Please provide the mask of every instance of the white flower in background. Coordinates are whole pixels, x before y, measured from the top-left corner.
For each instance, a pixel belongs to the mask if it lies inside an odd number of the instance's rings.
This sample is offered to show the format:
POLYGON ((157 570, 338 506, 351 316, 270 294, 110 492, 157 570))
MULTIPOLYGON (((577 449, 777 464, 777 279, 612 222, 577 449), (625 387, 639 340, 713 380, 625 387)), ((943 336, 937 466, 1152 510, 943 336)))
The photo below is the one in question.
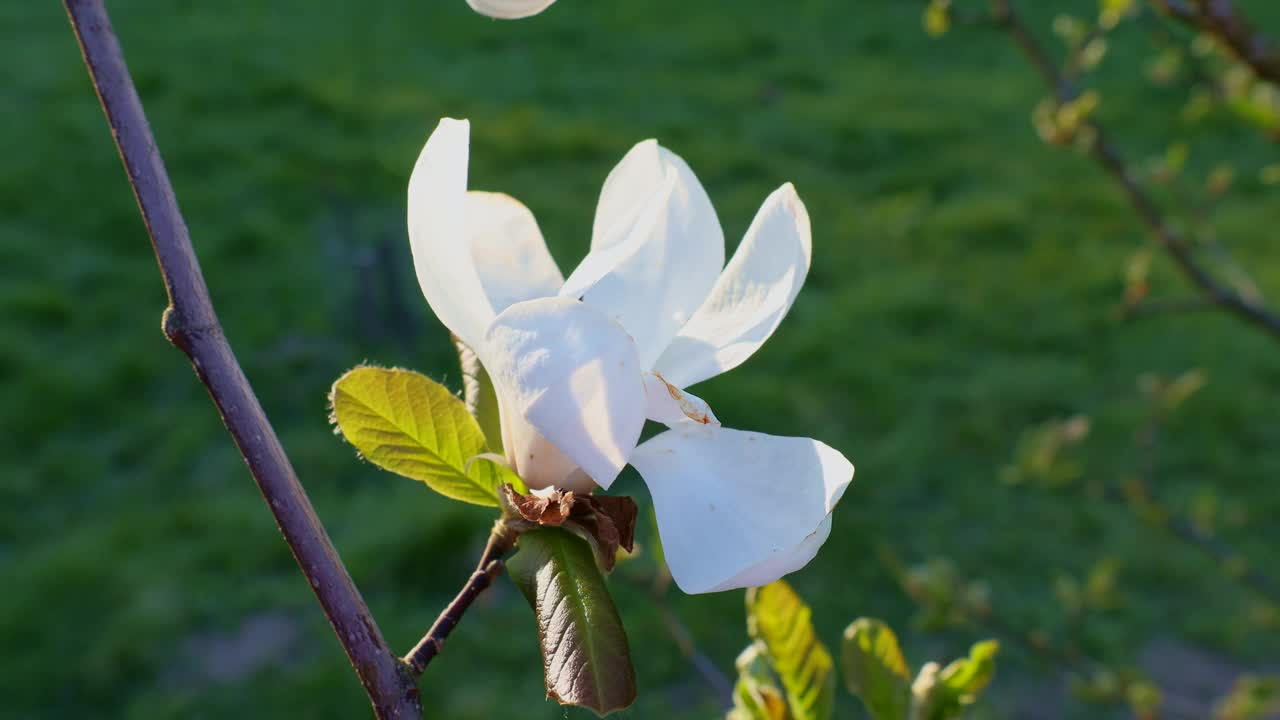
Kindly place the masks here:
POLYGON ((492 379, 499 400, 504 450, 509 463, 532 489, 555 487, 580 493, 610 485, 628 462, 638 470, 652 495, 668 563, 675 581, 685 592, 700 593, 766 584, 807 564, 830 533, 832 510, 851 480, 854 468, 842 454, 817 440, 774 436, 722 428, 705 402, 683 389, 741 364, 769 337, 793 303, 811 264, 810 226, 805 208, 789 183, 769 195, 726 267, 722 229, 705 191, 683 160, 650 139, 635 146, 606 178, 595 216, 590 251, 566 281, 552 259, 530 210, 508 195, 467 190, 469 123, 445 118, 427 141, 408 184, 408 224, 416 271, 426 299, 440 320, 475 351, 492 379), (671 428, 636 447, 646 417, 671 428))
POLYGON ((491 17, 503 19, 515 19, 528 17, 538 14, 551 5, 556 0, 467 0, 468 4, 477 12, 491 17))

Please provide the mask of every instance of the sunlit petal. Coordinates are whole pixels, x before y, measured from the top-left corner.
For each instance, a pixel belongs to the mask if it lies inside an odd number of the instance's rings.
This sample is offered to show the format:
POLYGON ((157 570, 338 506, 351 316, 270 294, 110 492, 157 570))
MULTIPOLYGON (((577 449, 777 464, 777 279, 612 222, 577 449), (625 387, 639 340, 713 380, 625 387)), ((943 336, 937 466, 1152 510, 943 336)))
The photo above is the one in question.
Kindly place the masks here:
POLYGON ((757 587, 769 584, 782 577, 805 567, 816 555, 829 536, 832 528, 832 519, 829 513, 816 530, 790 552, 780 553, 757 565, 750 567, 711 590, 720 591, 740 588, 757 587))
POLYGON ((482 286, 495 312, 500 313, 512 304, 536 298, 554 296, 563 284, 563 276, 550 254, 532 213, 520 202, 506 194, 472 191, 467 193, 465 208, 472 257, 482 286))
POLYGON ((527 17, 538 14, 551 5, 556 0, 467 0, 468 4, 479 13, 492 17, 502 19, 515 19, 527 17))
POLYGON ((609 175, 602 191, 593 227, 591 251, 567 281, 560 295, 567 297, 581 297, 619 323, 635 338, 643 366, 648 369, 706 297, 724 263, 724 236, 709 197, 685 162, 678 156, 649 139, 635 146, 609 175))
POLYGON ((686 422, 640 445, 630 457, 653 496, 664 553, 675 581, 686 593, 704 593, 769 582, 799 568, 811 559, 828 532, 829 515, 851 480, 854 468, 842 454, 821 442, 806 438, 779 437, 686 422))
POLYGON ((415 268, 420 285, 429 305, 443 324, 470 346, 475 348, 495 314, 477 273, 468 241, 465 207, 469 144, 469 122, 445 118, 441 121, 426 143, 413 170, 408 189, 408 228, 415 268))
POLYGON ((811 242, 809 217, 793 186, 788 183, 771 194, 762 205, 742 242, 704 303, 666 349, 653 368, 674 384, 686 387, 724 372, 742 363, 769 338, 790 308, 805 279, 811 261, 811 242))
POLYGON ((500 314, 489 328, 479 354, 499 397, 508 456, 516 470, 531 487, 582 483, 582 478, 569 477, 577 466, 598 485, 607 488, 625 465, 637 442, 645 419, 645 389, 635 345, 625 331, 595 308, 573 299, 544 298, 515 304, 500 314), (540 439, 555 447, 564 458, 546 457, 540 439))
POLYGON ((700 398, 679 389, 667 382, 661 375, 650 372, 644 376, 647 401, 647 418, 670 426, 691 422, 702 424, 720 425, 708 404, 700 398))

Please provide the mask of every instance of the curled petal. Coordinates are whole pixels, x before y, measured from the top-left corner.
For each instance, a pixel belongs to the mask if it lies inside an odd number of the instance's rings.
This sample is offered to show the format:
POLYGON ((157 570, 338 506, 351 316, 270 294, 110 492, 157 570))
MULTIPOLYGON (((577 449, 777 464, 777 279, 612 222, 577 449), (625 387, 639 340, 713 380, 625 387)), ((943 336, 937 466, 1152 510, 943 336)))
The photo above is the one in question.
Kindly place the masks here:
POLYGON ((607 488, 623 468, 637 442, 645 419, 645 390, 634 341, 621 328, 597 310, 581 302, 562 298, 545 298, 514 304, 497 317, 487 332, 479 355, 492 380, 501 405, 505 447, 515 469, 532 489, 553 486, 576 490, 590 489, 591 483, 573 475, 578 466, 597 485, 607 488))
POLYGON ((556 0, 467 0, 468 4, 476 11, 490 17, 502 19, 516 19, 528 17, 538 14, 551 5, 556 0))
POLYGON ((708 404, 700 398, 679 389, 669 383, 659 374, 650 372, 644 375, 647 404, 646 414, 649 419, 670 426, 691 422, 702 424, 720 425, 708 404))
POLYGON ((673 340, 653 367, 674 383, 684 388, 738 366, 766 341, 789 310, 807 275, 811 258, 811 238, 809 217, 793 186, 789 182, 771 194, 762 205, 740 245, 703 304, 673 340))
POLYGON ((716 590, 722 590, 764 586, 782 577, 805 567, 817 554, 820 548, 830 535, 833 522, 829 513, 816 530, 808 536, 795 548, 789 552, 777 554, 766 561, 748 568, 722 584, 716 590))
POLYGON ((652 494, 666 558, 676 584, 686 593, 702 593, 766 584, 807 564, 829 533, 830 513, 853 477, 853 467, 841 453, 815 439, 772 436, 686 422, 653 438, 638 447, 630 457, 652 494))
POLYGON ((472 191, 466 194, 465 210, 472 257, 482 286, 495 313, 500 313, 512 304, 542 297, 554 296, 563 284, 563 276, 550 254, 532 213, 521 203, 507 194, 472 191))
POLYGON ((476 347, 495 314, 479 278, 468 241, 465 207, 469 144, 469 122, 445 118, 441 121, 426 143, 413 170, 408 189, 408 228, 416 273, 426 300, 441 322, 471 347, 476 347))
POLYGON ((705 299, 724 263, 724 236, 709 197, 685 162, 652 139, 637 144, 610 173, 602 191, 593 227, 591 251, 566 282, 560 294, 565 297, 581 297, 621 324, 636 340, 644 369, 648 369, 705 299))

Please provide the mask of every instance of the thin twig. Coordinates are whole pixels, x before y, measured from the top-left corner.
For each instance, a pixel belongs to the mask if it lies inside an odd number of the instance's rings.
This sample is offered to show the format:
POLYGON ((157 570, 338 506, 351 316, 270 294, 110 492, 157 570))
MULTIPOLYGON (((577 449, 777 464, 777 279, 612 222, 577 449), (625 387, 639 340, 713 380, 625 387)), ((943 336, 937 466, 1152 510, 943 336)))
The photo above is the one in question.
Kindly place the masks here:
POLYGON ((418 688, 388 646, 309 501, 289 461, 221 329, 175 195, 102 0, 65 0, 65 5, 95 89, 98 94, 150 236, 170 302, 161 322, 165 336, 188 356, 248 466, 300 568, 307 579, 366 690, 378 718, 421 718, 418 688))
POLYGON ((1215 99, 1220 100, 1226 96, 1226 90, 1205 65, 1204 61, 1195 53, 1188 50, 1175 36, 1169 25, 1169 21, 1163 15, 1146 13, 1141 15, 1140 19, 1154 41, 1164 50, 1175 52, 1181 58, 1185 58, 1190 74, 1191 86, 1204 86, 1215 99))
POLYGON ((1267 38, 1255 30, 1250 20, 1229 0, 1148 0, 1152 5, 1168 16, 1183 23, 1196 30, 1211 35, 1228 48, 1243 63, 1249 66, 1257 76, 1280 87, 1280 49, 1267 38))
MULTIPOLYGON (((1078 674, 1087 678, 1113 672, 1109 667, 1080 648, 1067 637, 1064 644, 1055 644, 1045 635, 1024 630, 1008 620, 1002 614, 989 611, 983 612, 969 612, 964 615, 965 621, 985 633, 990 633, 1007 641, 1026 658, 1039 660, 1049 664, 1066 674, 1078 674)), ((887 544, 878 546, 879 557, 905 594, 918 604, 923 604, 910 588, 906 566, 898 555, 887 544)), ((1189 717, 1202 717, 1203 709, 1191 698, 1178 695, 1178 688, 1165 688, 1161 687, 1162 708, 1172 705, 1185 711, 1192 709, 1199 712, 1188 712, 1189 717)), ((1122 693, 1118 693, 1112 699, 1100 701, 1116 704, 1125 702, 1122 693)), ((1070 636, 1070 623, 1067 628, 1070 636)))
POLYGON ((438 617, 426 634, 406 656, 403 661, 415 677, 422 675, 427 665, 442 651, 444 642, 479 595, 488 587, 505 567, 501 557, 513 548, 517 534, 500 519, 491 534, 475 570, 454 599, 438 617))
MULTIPOLYGON (((1169 255, 1188 279, 1197 286, 1206 300, 1257 327, 1280 342, 1280 317, 1265 307, 1246 298, 1218 281, 1200 264, 1188 242, 1166 221, 1157 205, 1137 181, 1118 151, 1108 140, 1106 133, 1099 123, 1091 120, 1087 123, 1094 137, 1088 147, 1090 155, 1122 188, 1131 205, 1157 242, 1169 255)), ((1054 94, 1059 103, 1071 102, 1077 95, 1076 89, 1062 76, 1053 60, 1014 10, 1011 0, 990 0, 994 19, 1011 37, 1054 94)))
POLYGON ((1121 312, 1122 319, 1131 320, 1162 315, 1183 314, 1215 309, 1217 307, 1199 296, 1187 298, 1151 299, 1142 300, 1124 307, 1121 312))
POLYGON ((699 647, 690 630, 667 600, 667 593, 672 583, 672 579, 665 567, 660 565, 660 570, 651 577, 643 579, 632 577, 626 579, 648 590, 662 618, 665 627, 673 643, 713 693, 724 708, 731 707, 734 682, 699 647))
POLYGON ((1159 446, 1163 434, 1165 415, 1157 399, 1152 399, 1147 420, 1136 435, 1137 467, 1137 490, 1142 494, 1136 498, 1113 483, 1104 485, 1104 497, 1112 502, 1131 507, 1136 503, 1149 511, 1146 516, 1159 520, 1161 526, 1178 539, 1191 546, 1213 560, 1226 575, 1271 603, 1280 607, 1280 583, 1263 571, 1258 569, 1229 544, 1206 532, 1186 518, 1175 515, 1154 498, 1149 489, 1154 484, 1159 446))
POLYGON ((714 692, 722 706, 727 707, 732 704, 733 682, 718 668, 714 662, 699 649, 688 628, 663 598, 658 600, 657 604, 665 626, 677 647, 699 675, 714 692))

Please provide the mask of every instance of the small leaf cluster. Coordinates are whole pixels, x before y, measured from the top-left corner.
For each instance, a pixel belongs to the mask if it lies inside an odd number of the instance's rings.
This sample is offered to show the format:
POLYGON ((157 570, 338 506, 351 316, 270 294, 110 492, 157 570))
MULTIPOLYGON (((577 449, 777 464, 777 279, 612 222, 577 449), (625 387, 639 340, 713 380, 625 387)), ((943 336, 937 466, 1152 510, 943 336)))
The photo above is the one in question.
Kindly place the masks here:
POLYGON ((992 610, 990 587, 985 580, 966 578, 949 558, 936 557, 903 569, 897 576, 902 589, 918 604, 919 612, 913 622, 922 629, 933 630, 967 625, 976 620, 989 616, 992 610))
POLYGON ((1070 417, 1051 419, 1024 431, 1017 442, 1012 461, 1001 470, 1000 477, 1008 485, 1032 484, 1041 487, 1056 488, 1069 484, 1081 477, 1084 472, 1083 464, 1076 455, 1075 450, 1089 435, 1091 420, 1085 415, 1075 415, 1070 417))
POLYGON ((786 718, 792 720, 823 720, 832 717, 835 693, 834 661, 823 643, 818 638, 811 621, 812 611, 784 580, 749 590, 746 597, 748 633, 754 641, 738 660, 740 674, 735 693, 735 710, 728 716, 737 720, 761 718, 786 718), (761 707, 772 708, 772 714, 751 714, 746 708, 757 709, 761 707), (780 706, 773 698, 782 698, 786 701, 780 706))
POLYGON ((1160 689, 1141 673, 1131 670, 1117 670, 1101 667, 1086 675, 1075 674, 1070 679, 1070 689, 1073 695, 1082 700, 1095 705, 1117 705, 1127 707, 1137 720, 1158 720, 1164 699, 1160 689))
MULTIPOLYGON (((832 656, 816 635, 811 620, 811 610, 784 580, 747 592, 748 629, 753 641, 736 660, 738 676, 728 720, 829 720, 834 714, 836 676, 832 656)), ((977 701, 994 676, 998 644, 994 641, 982 641, 971 648, 969 655, 943 666, 931 661, 912 674, 895 634, 883 621, 859 617, 844 631, 841 651, 841 671, 845 688, 862 701, 873 720, 945 720, 961 717, 968 706, 977 701)))
POLYGON ((1280 715, 1280 675, 1261 676, 1255 675, 1244 675, 1237 679, 1231 691, 1214 707, 1213 720, 1263 720, 1280 715))

